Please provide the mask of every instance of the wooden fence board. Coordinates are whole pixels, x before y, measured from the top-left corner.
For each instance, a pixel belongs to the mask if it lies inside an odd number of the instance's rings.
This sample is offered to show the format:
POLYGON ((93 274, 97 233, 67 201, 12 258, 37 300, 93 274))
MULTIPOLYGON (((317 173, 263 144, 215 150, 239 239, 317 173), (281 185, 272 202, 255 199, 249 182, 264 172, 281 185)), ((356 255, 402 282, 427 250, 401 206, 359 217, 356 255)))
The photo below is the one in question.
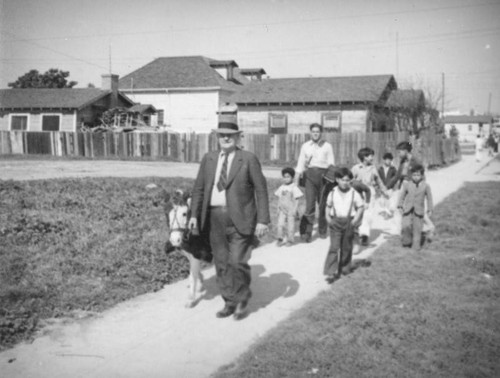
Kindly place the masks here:
MULTIPOLYGON (((49 154, 57 156, 114 157, 147 157, 153 159, 163 159, 168 158, 176 161, 199 162, 207 152, 218 150, 218 139, 216 134, 144 133, 95 133, 0 131, 0 154, 49 154)), ((426 130, 417 141, 406 132, 374 133, 330 133, 324 134, 325 139, 333 146, 336 164, 349 166, 358 162, 357 153, 361 147, 371 147, 375 152, 375 164, 380 164, 384 152, 392 152, 395 158, 395 165, 400 160, 394 150, 399 142, 407 140, 413 142, 414 154, 422 160, 426 166, 447 164, 461 158, 458 142, 454 139, 445 139, 426 130)), ((293 166, 298 158, 302 144, 311 138, 309 134, 270 135, 266 134, 245 134, 241 140, 241 145, 245 150, 253 152, 263 162, 274 161, 289 162, 293 166)))

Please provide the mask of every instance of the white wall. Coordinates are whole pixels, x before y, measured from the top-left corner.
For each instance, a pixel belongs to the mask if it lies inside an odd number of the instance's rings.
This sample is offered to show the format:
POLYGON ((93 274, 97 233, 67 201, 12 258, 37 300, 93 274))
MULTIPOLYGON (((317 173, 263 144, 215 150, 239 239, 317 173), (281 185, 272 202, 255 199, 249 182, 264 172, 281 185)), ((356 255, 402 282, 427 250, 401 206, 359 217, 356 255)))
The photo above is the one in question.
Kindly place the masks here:
MULTIPOLYGON (((238 111, 238 122, 243 131, 247 133, 268 133, 269 129, 269 113, 278 114, 286 114, 288 117, 288 134, 300 133, 298 134, 308 133, 310 124, 315 123, 322 124, 322 114, 336 112, 335 110, 307 111, 246 111, 242 109, 238 111)), ((367 110, 341 110, 341 133, 358 132, 367 132, 366 128, 367 110)))
POLYGON ((453 124, 445 123, 445 131, 446 135, 450 136, 450 131, 453 125, 455 126, 459 133, 459 141, 464 142, 474 142, 479 133, 482 137, 489 135, 491 128, 491 124, 483 124, 482 129, 479 128, 479 124, 475 123, 466 124, 453 124))
MULTIPOLYGON (((189 91, 162 93, 131 93, 127 91, 122 91, 135 102, 143 104, 151 104, 158 110, 164 110, 164 124, 178 131, 204 133, 208 133, 217 127, 217 112, 219 105, 219 92, 215 91, 189 91)), ((152 125, 156 125, 157 116, 152 116, 152 125)))

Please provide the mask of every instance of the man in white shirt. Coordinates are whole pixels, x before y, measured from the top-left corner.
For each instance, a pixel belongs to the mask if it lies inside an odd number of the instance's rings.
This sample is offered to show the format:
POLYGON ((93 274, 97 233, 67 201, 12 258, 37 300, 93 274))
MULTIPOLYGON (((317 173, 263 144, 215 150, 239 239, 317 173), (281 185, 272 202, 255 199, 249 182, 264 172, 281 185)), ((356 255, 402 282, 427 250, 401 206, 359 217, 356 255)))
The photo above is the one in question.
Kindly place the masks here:
MULTIPOLYGON (((306 207, 303 220, 305 223, 305 230, 301 230, 301 236, 306 243, 311 241, 316 209, 316 203, 320 204, 320 197, 323 184, 322 178, 328 166, 334 165, 334 158, 333 149, 331 144, 321 139, 323 128, 320 124, 314 123, 310 125, 311 140, 304 143, 301 148, 296 170, 297 174, 296 178, 305 177, 305 187, 306 207)), ((318 232, 321 238, 326 238, 327 234, 327 225, 325 217, 325 209, 320 208, 318 220, 318 232)))

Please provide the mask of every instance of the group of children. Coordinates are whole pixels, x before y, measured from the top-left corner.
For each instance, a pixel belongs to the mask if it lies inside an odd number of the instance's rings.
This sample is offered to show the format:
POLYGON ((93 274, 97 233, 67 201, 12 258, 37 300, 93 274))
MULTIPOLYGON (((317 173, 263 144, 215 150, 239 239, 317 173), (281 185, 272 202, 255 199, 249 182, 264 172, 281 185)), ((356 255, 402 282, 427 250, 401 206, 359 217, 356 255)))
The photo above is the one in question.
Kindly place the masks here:
MULTIPOLYGON (((352 170, 346 167, 333 169, 336 183, 326 196, 325 213, 330 232, 330 244, 325 263, 323 272, 328 282, 332 282, 344 274, 350 273, 353 252, 361 245, 368 245, 371 228, 377 203, 382 215, 387 219, 396 215, 396 219, 400 219, 401 239, 403 247, 410 247, 419 251, 424 241, 422 237, 424 224, 428 225, 428 230, 433 231, 433 226, 430 218, 433 206, 431 189, 424 176, 425 167, 411 154, 412 148, 410 142, 400 142, 397 147, 400 163, 397 170, 393 165, 393 156, 390 152, 383 154, 383 165, 378 168, 373 164, 374 152, 371 148, 363 148, 357 153, 360 163, 355 165, 352 170)), ((303 194, 294 181, 295 172, 292 167, 282 169, 283 183, 274 194, 278 197, 278 225, 277 229, 278 245, 292 245, 294 241, 295 225, 299 201, 303 194)))

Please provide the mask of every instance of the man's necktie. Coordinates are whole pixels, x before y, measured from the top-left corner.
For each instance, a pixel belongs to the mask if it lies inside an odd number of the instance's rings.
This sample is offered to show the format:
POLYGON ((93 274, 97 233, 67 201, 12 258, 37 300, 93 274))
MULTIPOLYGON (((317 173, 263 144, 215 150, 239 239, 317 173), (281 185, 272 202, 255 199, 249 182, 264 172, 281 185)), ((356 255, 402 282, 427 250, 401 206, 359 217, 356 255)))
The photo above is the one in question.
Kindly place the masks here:
POLYGON ((224 159, 220 175, 219 180, 217 184, 218 191, 222 191, 226 189, 227 181, 227 174, 228 158, 228 154, 222 154, 224 155, 224 159))

